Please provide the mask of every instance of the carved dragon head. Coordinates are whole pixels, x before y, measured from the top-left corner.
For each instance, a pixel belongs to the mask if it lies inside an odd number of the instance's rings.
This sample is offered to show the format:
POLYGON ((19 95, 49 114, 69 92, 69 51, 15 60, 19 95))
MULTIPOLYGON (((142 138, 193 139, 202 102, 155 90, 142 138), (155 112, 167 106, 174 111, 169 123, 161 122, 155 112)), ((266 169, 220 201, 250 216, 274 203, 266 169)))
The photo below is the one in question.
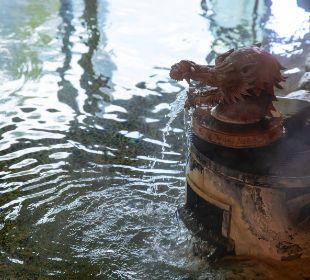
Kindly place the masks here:
POLYGON ((195 72, 195 63, 189 60, 181 60, 181 61, 171 66, 170 75, 171 78, 175 80, 180 81, 184 79, 190 84, 191 73, 195 72))

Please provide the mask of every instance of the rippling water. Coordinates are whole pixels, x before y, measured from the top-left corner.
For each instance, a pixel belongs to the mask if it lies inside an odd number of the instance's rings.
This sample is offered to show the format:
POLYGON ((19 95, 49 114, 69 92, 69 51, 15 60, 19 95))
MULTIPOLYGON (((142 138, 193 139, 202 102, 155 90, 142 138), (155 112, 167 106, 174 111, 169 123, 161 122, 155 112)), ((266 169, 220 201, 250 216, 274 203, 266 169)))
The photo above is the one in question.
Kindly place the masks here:
POLYGON ((191 248, 193 240, 176 215, 176 210, 184 201, 184 170, 187 153, 187 140, 186 129, 189 119, 182 109, 186 84, 171 81, 168 74, 170 65, 183 58, 212 62, 216 54, 234 46, 240 46, 261 41, 296 67, 290 57, 303 54, 309 43, 309 13, 295 5, 301 22, 287 34, 276 30, 278 0, 269 8, 260 1, 257 7, 253 0, 235 3, 236 10, 220 13, 229 1, 192 1, 180 0, 158 1, 60 0, 12 0, 1 1, 0 34, 0 167, 0 276, 21 279, 96 279, 208 279, 221 277, 218 269, 210 268, 205 260, 193 255, 191 248))

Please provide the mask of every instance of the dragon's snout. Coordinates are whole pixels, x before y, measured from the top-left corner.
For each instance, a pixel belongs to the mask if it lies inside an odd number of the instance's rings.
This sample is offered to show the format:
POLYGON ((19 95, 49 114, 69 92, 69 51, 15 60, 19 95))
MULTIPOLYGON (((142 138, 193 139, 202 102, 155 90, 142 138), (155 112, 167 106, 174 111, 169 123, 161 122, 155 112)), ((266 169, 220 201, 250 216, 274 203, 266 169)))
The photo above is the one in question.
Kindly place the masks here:
POLYGON ((193 66, 193 62, 185 60, 183 60, 171 66, 170 75, 171 78, 175 80, 180 81, 184 79, 186 79, 189 84, 190 76, 190 74, 195 71, 194 67, 193 66))
POLYGON ((170 77, 175 80, 179 80, 178 81, 182 80, 185 73, 184 72, 184 71, 183 67, 180 67, 180 63, 177 63, 171 66, 170 74, 170 77))

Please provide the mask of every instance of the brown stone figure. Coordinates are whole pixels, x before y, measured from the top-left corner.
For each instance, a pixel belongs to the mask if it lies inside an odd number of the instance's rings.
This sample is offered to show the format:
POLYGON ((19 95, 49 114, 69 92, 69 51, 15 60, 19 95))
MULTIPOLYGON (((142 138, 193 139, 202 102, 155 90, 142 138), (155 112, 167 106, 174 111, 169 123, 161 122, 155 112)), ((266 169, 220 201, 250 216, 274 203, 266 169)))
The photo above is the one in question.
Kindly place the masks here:
POLYGON ((274 91, 274 87, 281 89, 280 83, 286 79, 281 73, 284 68, 271 54, 261 48, 260 44, 238 49, 232 49, 218 56, 215 61, 215 65, 201 65, 189 60, 182 60, 171 67, 170 78, 179 81, 185 79, 189 84, 188 97, 184 108, 195 108, 193 116, 193 130, 199 137, 207 141, 233 148, 244 148, 264 146, 278 139, 283 134, 282 115, 274 106, 273 102, 277 100, 274 91), (199 82, 192 86, 191 80, 199 82))
POLYGON ((207 252, 211 260, 230 254, 254 257, 270 261, 269 259, 285 261, 279 267, 295 267, 299 274, 293 279, 305 279, 309 276, 310 250, 310 138, 310 102, 276 97, 274 91, 274 87, 281 88, 280 83, 285 80, 281 73, 282 67, 275 57, 265 51, 258 44, 250 47, 229 51, 217 57, 214 66, 200 65, 188 60, 183 60, 171 67, 170 77, 176 80, 185 80, 190 84, 185 108, 193 108, 189 154, 186 170, 186 198, 184 208, 179 211, 181 218, 194 235, 208 242, 212 247, 213 253, 207 252), (191 79, 200 83, 191 84, 191 79))
POLYGON ((211 114, 216 118, 227 123, 244 124, 259 122, 264 116, 280 116, 272 104, 276 99, 274 92, 274 86, 281 89, 280 82, 285 80, 280 71, 285 69, 271 54, 263 50, 259 44, 236 50, 232 49, 218 56, 215 61, 215 65, 200 65, 188 60, 182 60, 171 67, 170 75, 172 79, 179 80, 186 80, 190 85, 190 80, 199 81, 200 85, 208 86, 205 90, 198 89, 189 91, 188 98, 185 106, 187 108, 206 105, 215 106, 211 114))

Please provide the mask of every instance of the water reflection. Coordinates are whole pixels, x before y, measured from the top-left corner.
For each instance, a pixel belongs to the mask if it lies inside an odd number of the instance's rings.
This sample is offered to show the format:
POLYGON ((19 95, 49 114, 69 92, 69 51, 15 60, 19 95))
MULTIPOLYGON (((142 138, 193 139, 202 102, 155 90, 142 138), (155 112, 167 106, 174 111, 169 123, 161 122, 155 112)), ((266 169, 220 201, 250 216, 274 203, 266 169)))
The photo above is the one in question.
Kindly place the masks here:
POLYGON ((269 48, 274 53, 283 55, 302 54, 305 48, 300 45, 308 42, 303 38, 309 34, 309 14, 305 10, 298 6, 298 2, 291 1, 265 0, 238 1, 216 0, 201 0, 201 6, 204 12, 203 15, 207 18, 210 23, 210 27, 215 39, 212 44, 212 50, 207 59, 208 62, 212 61, 216 55, 225 51, 229 48, 235 48, 253 44, 257 42, 261 42, 269 48))
POLYGON ((74 19, 72 0, 60 0, 61 5, 59 14, 62 19, 62 23, 60 26, 60 31, 62 35, 62 51, 64 55, 64 60, 62 68, 58 68, 58 72, 61 79, 62 80, 58 83, 59 87, 58 96, 59 101, 64 103, 71 107, 74 111, 79 112, 79 108, 76 99, 78 95, 78 91, 69 80, 66 79, 66 72, 71 69, 71 65, 72 55, 71 49, 74 42, 70 42, 70 39, 75 30, 72 24, 72 20, 74 19))
MULTIPOLYGON (((85 9, 82 18, 84 22, 88 37, 85 43, 88 48, 88 51, 83 53, 79 63, 84 70, 80 80, 81 86, 89 97, 84 102, 84 109, 85 111, 93 114, 104 111, 105 104, 111 100, 108 93, 112 86, 109 82, 112 75, 112 71, 116 68, 108 55, 105 55, 104 64, 105 74, 96 72, 95 73, 94 64, 101 64, 98 60, 99 45, 106 45, 106 37, 104 32, 104 28, 100 27, 97 19, 98 9, 99 8, 96 0, 90 1, 84 0, 85 9), (105 89, 109 89, 106 94, 105 89), (97 111, 93 111, 95 107, 97 111), (98 56, 94 57, 95 53, 98 56)), ((100 11, 101 25, 104 25, 104 20, 106 17, 107 10, 105 9, 100 11)), ((99 5, 106 6, 108 5, 105 1, 101 1, 99 5)), ((110 112, 112 107, 110 105, 110 112)))
POLYGON ((273 0, 271 7, 271 15, 269 20, 266 25, 266 27, 276 34, 274 34, 275 41, 271 45, 271 50, 276 53, 285 53, 288 55, 296 54, 299 55, 303 53, 303 48, 302 44, 306 43, 304 39, 305 36, 309 36, 310 24, 309 17, 309 13, 305 13, 303 9, 297 5, 299 3, 292 1, 285 1, 273 0))
POLYGON ((201 0, 201 6, 204 12, 203 15, 207 18, 210 23, 210 29, 215 39, 212 41, 212 51, 208 54, 207 59, 209 63, 213 61, 216 55, 227 51, 227 48, 237 48, 254 44, 255 43, 264 41, 264 34, 262 28, 262 23, 266 18, 268 4, 263 1, 258 0, 244 1, 211 0, 213 1, 201 0))

